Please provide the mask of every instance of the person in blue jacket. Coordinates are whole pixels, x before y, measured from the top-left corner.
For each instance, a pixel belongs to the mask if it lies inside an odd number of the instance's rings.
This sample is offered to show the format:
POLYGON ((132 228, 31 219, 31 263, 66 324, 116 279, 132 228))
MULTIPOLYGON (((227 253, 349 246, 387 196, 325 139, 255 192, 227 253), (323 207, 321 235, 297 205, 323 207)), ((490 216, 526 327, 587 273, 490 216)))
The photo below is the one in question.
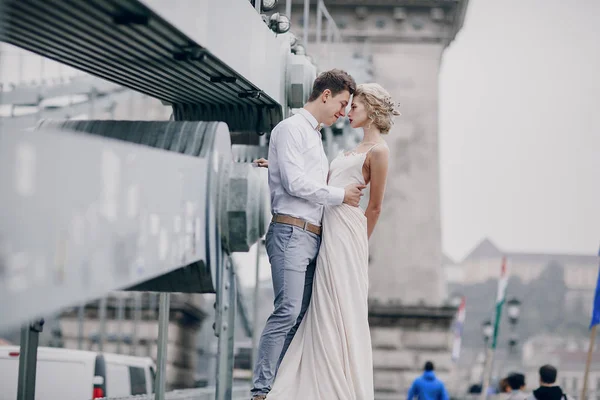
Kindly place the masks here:
POLYGON ((414 381, 408 393, 407 400, 413 400, 415 397, 419 400, 449 400, 448 394, 442 381, 435 376, 433 362, 427 361, 424 367, 424 373, 414 381))

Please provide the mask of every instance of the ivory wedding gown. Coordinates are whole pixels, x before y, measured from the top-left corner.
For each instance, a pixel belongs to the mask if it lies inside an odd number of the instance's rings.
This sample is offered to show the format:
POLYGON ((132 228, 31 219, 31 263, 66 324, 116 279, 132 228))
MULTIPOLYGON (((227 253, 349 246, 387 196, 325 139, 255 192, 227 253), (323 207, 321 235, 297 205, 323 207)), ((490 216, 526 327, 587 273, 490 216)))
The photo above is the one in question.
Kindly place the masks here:
MULTIPOLYGON (((371 338, 368 322, 368 252, 367 219, 360 208, 344 204, 340 206, 326 206, 322 222, 322 244, 318 255, 311 302, 303 319, 281 363, 272 389, 266 400, 370 400, 374 399, 371 338)), ((330 165, 329 186, 344 187, 352 183, 365 184, 362 169, 367 155, 374 146, 365 153, 340 154, 330 165)))

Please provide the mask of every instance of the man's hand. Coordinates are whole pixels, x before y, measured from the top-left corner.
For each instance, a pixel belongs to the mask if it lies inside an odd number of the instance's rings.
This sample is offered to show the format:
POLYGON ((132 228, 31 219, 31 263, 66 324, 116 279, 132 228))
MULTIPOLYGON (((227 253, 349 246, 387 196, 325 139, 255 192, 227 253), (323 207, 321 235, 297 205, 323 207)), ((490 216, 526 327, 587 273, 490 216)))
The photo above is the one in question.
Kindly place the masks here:
POLYGON ((362 191, 367 185, 355 184, 351 184, 345 187, 345 191, 343 203, 347 204, 354 207, 358 207, 361 198, 363 194, 362 191))
POLYGON ((268 160, 267 160, 263 158, 260 158, 253 161, 253 163, 255 163, 257 167, 268 168, 268 160))

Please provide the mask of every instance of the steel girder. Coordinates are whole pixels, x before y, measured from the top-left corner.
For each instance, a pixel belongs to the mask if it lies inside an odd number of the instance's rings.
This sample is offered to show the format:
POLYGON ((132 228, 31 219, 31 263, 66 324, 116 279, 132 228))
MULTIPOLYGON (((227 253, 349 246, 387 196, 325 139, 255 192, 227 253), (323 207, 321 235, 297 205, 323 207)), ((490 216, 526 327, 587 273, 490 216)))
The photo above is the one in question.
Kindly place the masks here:
POLYGON ((222 265, 223 251, 244 251, 264 234, 267 222, 265 217, 266 183, 249 164, 233 163, 227 127, 224 123, 198 122, 67 121, 42 123, 39 131, 27 132, 4 131, 0 137, 0 289, 0 330, 66 306, 89 300, 115 289, 191 292, 214 292, 217 287, 218 265, 222 265), (88 132, 92 135, 51 129, 57 126, 88 132))
MULTIPOLYGON (((3 11, 0 15, 0 40, 7 42, 172 104, 193 104, 210 113, 202 115, 196 120, 215 120, 214 116, 238 130, 266 132, 282 119, 282 104, 272 96, 283 98, 285 59, 281 56, 286 50, 261 21, 259 15, 248 15, 247 4, 239 3, 234 9, 241 7, 241 16, 254 17, 253 34, 242 36, 242 42, 257 36, 271 35, 269 46, 260 43, 262 59, 245 64, 252 65, 262 60, 263 68, 272 68, 281 79, 264 71, 268 78, 274 80, 268 93, 217 57, 214 53, 140 2, 135 0, 44 1, 40 0, 2 0, 3 11), (238 110, 242 110, 257 117, 241 118, 238 110), (270 65, 264 61, 274 60, 276 64, 270 65)), ((189 12, 210 13, 208 5, 201 9, 197 3, 189 12)), ((163 2, 165 7, 171 7, 171 2, 163 2)), ((155 8, 163 3, 155 2, 155 8)))

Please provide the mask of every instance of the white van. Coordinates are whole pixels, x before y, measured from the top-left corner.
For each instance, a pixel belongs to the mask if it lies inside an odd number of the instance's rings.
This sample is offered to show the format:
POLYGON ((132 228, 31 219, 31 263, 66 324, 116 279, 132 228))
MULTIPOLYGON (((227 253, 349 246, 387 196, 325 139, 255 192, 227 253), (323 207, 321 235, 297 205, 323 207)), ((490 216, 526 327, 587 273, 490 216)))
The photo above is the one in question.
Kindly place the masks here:
MULTIPOLYGON (((54 399, 69 400, 85 400, 106 397, 120 397, 153 393, 153 384, 155 376, 155 365, 152 359, 147 357, 137 357, 68 349, 39 347, 37 354, 36 388, 35 395, 36 400, 54 399)), ((20 348, 16 346, 0 346, 0 400, 16 400, 17 392, 20 348)))

